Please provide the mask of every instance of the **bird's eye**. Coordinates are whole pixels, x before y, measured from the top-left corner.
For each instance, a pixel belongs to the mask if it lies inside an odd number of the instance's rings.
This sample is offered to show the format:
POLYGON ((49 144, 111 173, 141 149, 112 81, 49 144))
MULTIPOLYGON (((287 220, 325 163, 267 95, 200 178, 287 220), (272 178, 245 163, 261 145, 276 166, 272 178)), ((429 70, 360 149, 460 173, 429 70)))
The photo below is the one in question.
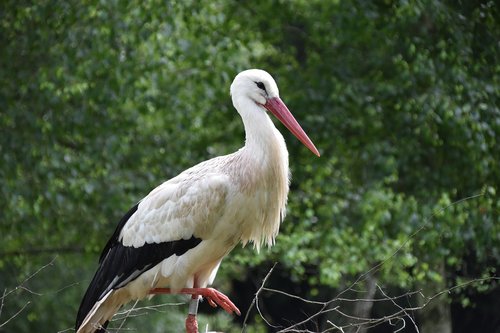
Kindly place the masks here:
POLYGON ((258 88, 262 89, 262 90, 266 91, 265 85, 261 82, 255 82, 258 88))

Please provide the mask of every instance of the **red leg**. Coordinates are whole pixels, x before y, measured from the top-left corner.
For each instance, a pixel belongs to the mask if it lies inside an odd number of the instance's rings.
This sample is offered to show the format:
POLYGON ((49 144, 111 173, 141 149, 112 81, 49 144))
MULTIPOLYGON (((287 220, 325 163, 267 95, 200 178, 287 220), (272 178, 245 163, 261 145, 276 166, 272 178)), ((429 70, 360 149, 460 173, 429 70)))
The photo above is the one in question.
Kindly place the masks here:
POLYGON ((198 333, 198 326, 197 319, 195 314, 188 314, 188 316, 185 323, 186 331, 186 333, 198 333))
MULTIPOLYGON (((219 306, 223 309, 230 314, 235 313, 239 316, 241 314, 239 310, 231 301, 227 296, 213 288, 184 288, 175 293, 182 294, 189 294, 195 296, 200 295, 207 299, 210 305, 214 307, 219 306)), ((171 288, 155 288, 148 293, 153 294, 172 294, 171 288)))

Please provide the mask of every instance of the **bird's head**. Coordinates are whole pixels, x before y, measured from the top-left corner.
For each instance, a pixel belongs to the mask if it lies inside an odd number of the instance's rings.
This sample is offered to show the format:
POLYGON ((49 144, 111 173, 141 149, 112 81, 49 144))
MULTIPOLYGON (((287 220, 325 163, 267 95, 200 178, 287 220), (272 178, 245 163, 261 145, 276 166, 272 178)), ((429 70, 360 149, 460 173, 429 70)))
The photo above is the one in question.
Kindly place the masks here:
POLYGON ((309 149, 316 155, 320 157, 320 154, 312 142, 293 116, 279 96, 279 90, 275 81, 270 74, 265 71, 258 69, 251 69, 240 72, 235 78, 230 89, 234 107, 239 111, 243 108, 239 104, 239 100, 251 100, 261 109, 269 111, 277 118, 309 149))
POLYGON ((250 98, 256 103, 260 105, 265 105, 267 101, 272 98, 279 97, 279 91, 275 81, 270 74, 265 71, 258 69, 250 69, 241 72, 236 76, 231 86, 231 95, 234 97, 243 94, 250 98))

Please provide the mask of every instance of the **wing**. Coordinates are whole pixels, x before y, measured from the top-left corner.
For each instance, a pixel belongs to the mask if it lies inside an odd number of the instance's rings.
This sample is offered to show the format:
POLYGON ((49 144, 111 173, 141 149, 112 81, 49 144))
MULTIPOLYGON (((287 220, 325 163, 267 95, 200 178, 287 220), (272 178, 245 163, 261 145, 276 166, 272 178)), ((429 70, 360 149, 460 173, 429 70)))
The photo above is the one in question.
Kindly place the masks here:
POLYGON ((139 247, 146 243, 158 243, 189 238, 193 235, 203 238, 208 235, 213 225, 222 214, 225 207, 226 199, 230 186, 229 177, 220 173, 200 174, 202 172, 192 172, 182 177, 177 177, 159 186, 140 202, 137 210, 124 225, 118 236, 118 240, 126 246, 139 247))
POLYGON ((202 173, 200 169, 193 168, 159 186, 128 211, 120 221, 115 231, 103 250, 99 260, 99 266, 81 303, 76 322, 76 330, 80 326, 94 306, 98 302, 111 290, 119 289, 134 280, 146 271, 152 268, 165 259, 173 255, 179 256, 198 245, 209 233, 217 219, 223 212, 228 191, 228 178, 218 173, 202 173))

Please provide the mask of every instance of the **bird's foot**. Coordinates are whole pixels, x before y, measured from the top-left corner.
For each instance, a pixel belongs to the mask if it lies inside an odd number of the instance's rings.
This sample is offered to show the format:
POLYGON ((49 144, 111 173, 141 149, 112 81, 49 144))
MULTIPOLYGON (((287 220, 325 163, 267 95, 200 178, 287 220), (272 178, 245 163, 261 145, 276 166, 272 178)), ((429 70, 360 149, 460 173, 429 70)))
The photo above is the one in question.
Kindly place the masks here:
POLYGON ((240 311, 228 297, 214 288, 194 288, 200 290, 196 294, 204 297, 213 308, 219 306, 223 309, 230 314, 236 313, 237 315, 241 315, 240 311))
POLYGON ((237 315, 241 315, 240 311, 228 297, 214 288, 184 288, 177 292, 173 292, 168 288, 155 288, 150 291, 150 294, 168 294, 175 293, 184 294, 188 294, 196 296, 198 295, 204 297, 213 308, 219 306, 223 309, 230 314, 236 313, 237 315))

